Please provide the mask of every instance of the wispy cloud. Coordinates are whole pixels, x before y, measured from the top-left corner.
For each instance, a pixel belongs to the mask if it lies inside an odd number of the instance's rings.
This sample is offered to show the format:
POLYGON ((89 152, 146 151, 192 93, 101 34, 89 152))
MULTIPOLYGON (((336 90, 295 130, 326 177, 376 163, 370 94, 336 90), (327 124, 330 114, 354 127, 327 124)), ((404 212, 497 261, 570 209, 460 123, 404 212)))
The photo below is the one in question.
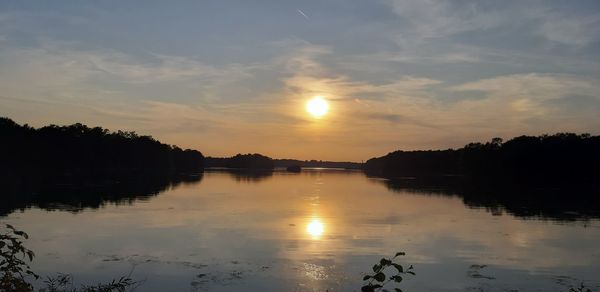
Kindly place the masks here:
POLYGON ((507 131, 515 136, 520 132, 535 133, 561 131, 562 130, 576 131, 583 125, 575 126, 584 120, 589 119, 589 115, 579 115, 577 124, 572 123, 573 112, 567 108, 553 106, 554 101, 563 100, 578 96, 586 96, 600 103, 600 87, 595 80, 587 77, 565 74, 551 74, 531 73, 527 74, 516 74, 484 79, 448 88, 451 90, 459 92, 477 91, 486 95, 487 99, 471 100, 466 100, 454 106, 462 112, 472 112, 471 117, 475 117, 475 121, 481 122, 487 120, 481 114, 497 120, 489 124, 490 127, 499 129, 503 125, 507 127, 501 132, 507 131), (564 122, 567 118, 572 120, 568 123, 564 122))
POLYGON ((427 130, 434 129, 440 129, 440 127, 427 121, 424 117, 420 117, 410 116, 406 114, 402 114, 387 112, 374 112, 360 111, 355 113, 356 116, 369 120, 380 120, 388 122, 393 124, 397 124, 412 125, 424 128, 427 130))
POLYGON ((404 30, 400 30, 398 43, 402 45, 413 40, 448 37, 460 33, 481 31, 489 33, 492 29, 504 28, 515 34, 537 34, 551 41, 559 42, 566 45, 581 46, 592 43, 600 38, 599 30, 600 14, 596 11, 581 11, 575 12, 564 9, 557 9, 553 7, 554 2, 533 0, 525 1, 505 1, 498 3, 487 1, 453 1, 431 0, 420 1, 400 0, 387 0, 392 9, 409 26, 404 30))
POLYGON ((493 98, 503 98, 508 100, 519 99, 544 100, 553 99, 573 95, 600 96, 600 86, 596 80, 586 77, 567 74, 552 74, 531 73, 527 74, 515 74, 479 80, 451 87, 451 90, 460 91, 480 91, 493 98))
POLYGON ((399 41, 402 42, 404 37, 420 38, 422 39, 444 37, 454 34, 463 32, 488 29, 499 25, 505 20, 501 18, 503 12, 496 10, 490 11, 484 9, 482 3, 475 1, 470 1, 464 3, 436 0, 415 1, 405 0, 387 0, 392 7, 394 12, 400 16, 410 27, 400 37, 399 41))
POLYGON ((541 16, 541 24, 537 32, 549 40, 557 42, 562 44, 581 47, 599 40, 600 38, 600 12, 594 15, 578 16, 574 16, 566 17, 557 13, 548 13, 541 16))
POLYGON ((297 10, 299 14, 305 18, 306 20, 310 20, 310 18, 301 10, 299 9, 297 10))

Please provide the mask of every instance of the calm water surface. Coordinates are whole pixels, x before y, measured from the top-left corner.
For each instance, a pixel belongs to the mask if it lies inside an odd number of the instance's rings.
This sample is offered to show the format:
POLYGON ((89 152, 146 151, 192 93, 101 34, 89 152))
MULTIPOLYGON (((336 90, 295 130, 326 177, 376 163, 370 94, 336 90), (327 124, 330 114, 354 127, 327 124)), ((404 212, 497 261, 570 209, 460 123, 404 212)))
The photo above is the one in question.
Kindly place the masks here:
POLYGON ((276 291, 360 291, 362 277, 379 258, 404 250, 407 254, 400 262, 414 265, 417 276, 406 277, 402 287, 406 291, 563 291, 583 281, 592 288, 600 285, 600 221, 592 219, 564 222, 539 218, 517 218, 507 213, 464 206, 462 198, 424 192, 392 191, 380 179, 368 178, 360 172, 332 170, 309 170, 299 174, 278 172, 262 177, 250 177, 209 170, 199 182, 182 184, 145 199, 123 204, 107 203, 100 208, 73 212, 32 208, 14 212, 0 219, 30 233, 27 246, 37 253, 32 269, 42 275, 51 275, 59 272, 72 274, 78 284, 104 281, 131 273, 133 279, 143 281, 138 291, 276 291))

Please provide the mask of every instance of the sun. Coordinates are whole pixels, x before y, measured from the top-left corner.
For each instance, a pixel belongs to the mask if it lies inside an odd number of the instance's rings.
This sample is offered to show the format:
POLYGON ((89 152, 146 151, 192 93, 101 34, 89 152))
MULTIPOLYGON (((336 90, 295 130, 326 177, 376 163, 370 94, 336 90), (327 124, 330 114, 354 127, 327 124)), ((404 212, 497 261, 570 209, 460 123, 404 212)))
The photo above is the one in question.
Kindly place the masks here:
POLYGON ((327 101, 321 96, 315 96, 306 103, 306 108, 307 112, 311 114, 313 117, 318 118, 322 117, 328 113, 329 109, 329 105, 327 101))

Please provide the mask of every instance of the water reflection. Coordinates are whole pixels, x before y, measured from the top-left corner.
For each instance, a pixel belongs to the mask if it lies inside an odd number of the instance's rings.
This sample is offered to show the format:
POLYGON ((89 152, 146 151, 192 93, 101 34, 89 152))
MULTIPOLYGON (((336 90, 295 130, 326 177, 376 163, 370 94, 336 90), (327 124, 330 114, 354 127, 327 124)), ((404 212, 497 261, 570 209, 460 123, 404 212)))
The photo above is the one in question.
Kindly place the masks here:
POLYGON ((373 177, 372 181, 383 184, 390 190, 399 193, 412 193, 424 195, 454 196, 461 198, 465 205, 472 208, 483 208, 496 217, 505 213, 518 217, 560 221, 566 222, 600 218, 600 185, 574 185, 569 188, 547 188, 539 187, 535 188, 512 184, 488 184, 484 182, 472 183, 456 177, 449 177, 397 179, 385 179, 373 177))
POLYGON ((229 175, 238 182, 257 183, 268 179, 272 177, 274 172, 271 170, 254 170, 238 169, 216 168, 210 168, 205 170, 205 172, 218 173, 225 173, 229 175))
POLYGON ((502 211, 493 216, 486 210, 465 207, 466 195, 437 188, 422 189, 391 186, 391 182, 368 178, 357 172, 312 171, 295 174, 276 172, 262 180, 238 180, 232 173, 207 171, 203 176, 202 183, 183 183, 167 188, 158 196, 153 195, 118 207, 110 204, 98 209, 85 209, 79 213, 51 212, 35 207, 8 215, 3 220, 27 231, 32 238, 27 245, 37 253, 34 269, 44 276, 58 271, 74 274, 75 278, 88 283, 127 274, 135 264, 134 279, 149 279, 140 289, 144 291, 189 290, 209 291, 356 291, 361 285, 361 275, 383 256, 398 251, 407 251, 406 262, 415 265, 418 275, 402 284, 405 291, 519 290, 566 291, 569 284, 595 280, 600 269, 600 221, 592 219, 585 226, 533 219, 526 221, 502 211), (557 287, 557 279, 569 279, 564 287, 557 287), (486 268, 471 272, 473 266, 486 268))
POLYGON ((97 209, 108 204, 121 205, 130 205, 138 201, 144 201, 158 194, 182 185, 199 183, 203 177, 202 173, 181 174, 163 173, 140 173, 136 174, 113 176, 89 176, 84 174, 72 175, 49 175, 45 177, 30 177, 26 183, 2 182, 0 216, 5 216, 15 211, 35 207, 49 211, 58 210, 76 213, 88 209, 97 209))
POLYGON ((311 235, 312 239, 319 239, 324 232, 325 228, 324 229, 324 224, 317 218, 315 218, 311 220, 306 229, 309 235, 311 235))

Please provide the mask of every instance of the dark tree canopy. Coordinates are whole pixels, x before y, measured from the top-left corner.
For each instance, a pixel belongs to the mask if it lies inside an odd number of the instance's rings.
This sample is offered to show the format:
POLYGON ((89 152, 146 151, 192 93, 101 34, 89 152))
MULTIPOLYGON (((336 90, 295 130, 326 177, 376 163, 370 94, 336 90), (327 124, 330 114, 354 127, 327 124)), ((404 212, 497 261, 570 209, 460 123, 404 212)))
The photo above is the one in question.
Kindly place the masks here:
POLYGON ((224 158, 218 158, 208 157, 206 160, 206 167, 222 167, 239 169, 268 170, 272 170, 274 167, 274 161, 269 157, 259 154, 255 153, 253 154, 238 154, 232 157, 224 158))
POLYGON ((333 168, 356 169, 362 169, 362 163, 350 162, 337 162, 333 161, 313 160, 307 160, 285 159, 275 159, 274 162, 276 167, 281 167, 285 168, 293 166, 296 166, 312 168, 333 168))
POLYGON ((96 173, 149 172, 179 172, 198 171, 202 170, 204 157, 199 151, 180 148, 162 143, 149 136, 142 136, 132 132, 121 131, 113 132, 100 127, 91 128, 79 123, 67 126, 50 125, 36 129, 26 125, 22 126, 7 118, 0 118, 0 172, 5 173, 27 173, 31 174, 53 172, 73 173, 88 172, 96 173))
POLYGON ((502 139, 496 138, 486 143, 471 143, 459 149, 452 149, 431 151, 395 151, 381 157, 369 159, 364 166, 367 172, 388 177, 417 177, 447 175, 457 175, 464 176, 477 180, 498 180, 519 183, 543 185, 552 185, 569 184, 574 182, 588 184, 594 184, 600 182, 600 136, 592 136, 588 134, 559 133, 553 135, 531 136, 520 136, 503 143, 502 139))

